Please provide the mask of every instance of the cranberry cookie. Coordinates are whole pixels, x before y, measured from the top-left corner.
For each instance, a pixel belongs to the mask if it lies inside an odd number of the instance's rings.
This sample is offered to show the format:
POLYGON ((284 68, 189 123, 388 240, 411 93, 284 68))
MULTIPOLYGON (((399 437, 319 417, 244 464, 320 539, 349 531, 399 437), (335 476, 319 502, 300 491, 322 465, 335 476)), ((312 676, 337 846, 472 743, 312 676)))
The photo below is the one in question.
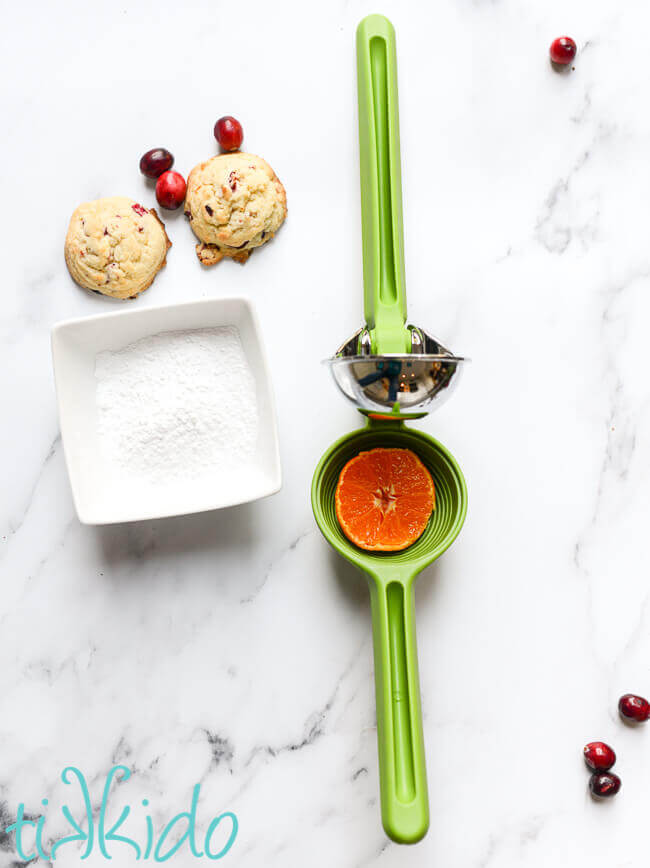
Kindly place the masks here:
POLYGON ((72 215, 65 243, 65 260, 72 278, 83 287, 116 298, 133 298, 149 287, 160 269, 165 265, 167 251, 171 245, 164 226, 153 209, 148 210, 133 200, 125 197, 110 197, 81 204, 72 215))
POLYGON ((261 246, 271 239, 282 224, 287 214, 286 191, 268 163, 257 155, 235 152, 218 155, 196 166, 188 176, 185 213, 200 243, 196 245, 197 256, 203 265, 213 265, 225 256, 244 263, 253 248, 261 246))

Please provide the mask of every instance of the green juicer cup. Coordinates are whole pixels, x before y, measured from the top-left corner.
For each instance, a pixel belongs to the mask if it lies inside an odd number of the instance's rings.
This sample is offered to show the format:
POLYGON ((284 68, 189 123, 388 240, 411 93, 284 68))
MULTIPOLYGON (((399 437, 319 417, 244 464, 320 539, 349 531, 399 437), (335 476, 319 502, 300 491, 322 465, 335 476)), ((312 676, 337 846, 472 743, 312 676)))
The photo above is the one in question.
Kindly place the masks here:
POLYGON ((335 550, 365 573, 370 589, 374 647, 378 743, 382 822, 387 835, 398 843, 415 843, 425 835, 430 824, 419 686, 414 609, 414 584, 416 576, 451 545, 463 525, 467 507, 467 490, 460 468, 448 450, 434 438, 405 426, 403 419, 423 415, 445 387, 430 388, 423 400, 411 407, 393 396, 409 396, 418 386, 415 371, 447 372, 447 385, 463 361, 435 342, 436 352, 428 352, 435 345, 425 332, 406 325, 395 37, 393 26, 384 16, 368 15, 357 29, 357 46, 365 313, 367 326, 350 339, 332 361, 334 379, 367 417, 366 427, 341 438, 328 449, 317 466, 312 483, 312 508, 320 530, 335 550), (345 537, 336 518, 335 493, 339 476, 346 462, 361 452, 378 447, 408 448, 415 452, 433 476, 437 504, 421 538, 401 552, 371 552, 360 549, 345 537), (335 372, 343 367, 349 379, 379 378, 390 365, 385 396, 374 394, 372 403, 366 404, 362 392, 344 389, 335 372), (420 350, 414 349, 414 330, 420 350), (369 375, 367 363, 375 368, 369 375))

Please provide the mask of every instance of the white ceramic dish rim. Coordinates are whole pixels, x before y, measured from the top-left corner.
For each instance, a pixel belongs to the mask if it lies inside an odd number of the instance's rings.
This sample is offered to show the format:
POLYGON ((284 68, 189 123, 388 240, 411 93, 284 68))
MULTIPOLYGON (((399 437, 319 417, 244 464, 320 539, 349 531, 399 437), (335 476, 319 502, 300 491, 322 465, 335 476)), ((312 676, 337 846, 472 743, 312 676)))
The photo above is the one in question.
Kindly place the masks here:
MULTIPOLYGON (((120 310, 59 321, 51 327, 51 346, 58 415, 65 461, 75 509, 81 524, 102 525, 161 519, 212 511, 247 503, 273 495, 281 489, 282 480, 276 406, 272 380, 260 324, 254 305, 248 297, 237 295, 229 295, 216 298, 198 299, 168 304, 155 305, 135 310, 120 310), (271 448, 271 478, 268 485, 261 485, 258 492, 239 498, 235 497, 226 501, 215 498, 214 502, 201 504, 194 508, 184 508, 180 511, 141 511, 129 512, 128 506, 121 515, 102 513, 101 508, 87 510, 81 501, 76 480, 75 458, 70 447, 70 437, 65 435, 70 423, 62 395, 63 391, 57 357, 59 350, 57 343, 65 339, 62 335, 68 330, 104 322, 135 317, 144 320, 161 312, 177 311, 204 308, 208 310, 229 305, 239 305, 249 316, 256 345, 258 364, 254 372, 259 391, 261 385, 268 410, 267 419, 271 421, 264 426, 266 438, 271 448)), ((182 324, 171 323, 162 329, 153 329, 146 334, 183 328, 182 324)), ((190 328, 208 328, 227 324, 211 322, 208 314, 207 322, 190 328)))

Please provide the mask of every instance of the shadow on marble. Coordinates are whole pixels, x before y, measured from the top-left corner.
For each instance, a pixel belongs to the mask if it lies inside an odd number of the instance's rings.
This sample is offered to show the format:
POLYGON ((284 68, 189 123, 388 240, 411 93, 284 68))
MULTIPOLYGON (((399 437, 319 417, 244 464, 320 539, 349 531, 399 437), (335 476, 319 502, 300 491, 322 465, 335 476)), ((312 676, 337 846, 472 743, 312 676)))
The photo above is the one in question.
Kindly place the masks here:
POLYGON ((370 603, 367 585, 367 578, 362 572, 342 557, 329 546, 327 546, 330 565, 337 584, 338 591, 342 599, 342 603, 353 609, 359 610, 366 609, 368 614, 368 622, 370 618, 370 603))
POLYGON ((437 605, 434 599, 440 589, 443 576, 445 569, 444 562, 435 561, 422 571, 415 579, 416 597, 416 618, 418 608, 423 607, 428 607, 437 605))
MULTIPOLYGON (((367 623, 367 630, 371 632, 371 611, 367 576, 328 547, 329 562, 339 595, 342 606, 346 606, 367 623)), ((442 590, 445 565, 437 560, 416 577, 416 591, 415 606, 416 622, 439 605, 438 598, 442 590)))
MULTIPOLYGON (((367 607, 369 613, 370 604, 368 590, 368 581, 366 575, 351 564, 330 548, 329 552, 330 562, 342 596, 349 605, 354 608, 367 607)), ((434 597, 445 569, 443 564, 436 560, 416 577, 416 606, 422 606, 435 605, 434 597)))
POLYGON ((188 552, 200 553, 213 551, 217 555, 254 545, 264 532, 264 504, 248 503, 226 509, 157 520, 95 527, 92 530, 103 553, 103 560, 109 566, 118 566, 123 563, 146 561, 151 555, 158 558, 178 555, 188 552))

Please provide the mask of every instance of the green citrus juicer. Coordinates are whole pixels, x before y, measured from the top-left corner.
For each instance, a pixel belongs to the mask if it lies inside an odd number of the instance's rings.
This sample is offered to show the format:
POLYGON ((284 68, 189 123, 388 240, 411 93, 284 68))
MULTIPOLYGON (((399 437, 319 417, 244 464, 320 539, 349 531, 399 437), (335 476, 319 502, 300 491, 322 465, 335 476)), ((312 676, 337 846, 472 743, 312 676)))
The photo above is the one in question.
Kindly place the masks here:
POLYGON ((381 15, 370 15, 361 22, 357 31, 357 46, 365 312, 367 326, 355 334, 329 362, 336 382, 366 417, 366 426, 336 441, 321 458, 312 481, 312 506, 319 528, 332 547, 366 574, 369 584, 372 615, 382 822, 388 837, 399 843, 416 843, 427 833, 429 813, 419 686, 414 609, 414 578, 450 546, 463 526, 467 507, 467 490, 461 470, 450 452, 434 438, 405 426, 404 419, 421 417, 448 395, 457 382, 463 361, 420 329, 406 325, 406 301, 404 279, 395 35, 391 23, 381 15), (431 473, 436 489, 436 507, 421 538, 401 552, 368 552, 357 547, 344 536, 335 513, 335 493, 339 475, 346 462, 363 451, 378 447, 413 449, 431 473))

